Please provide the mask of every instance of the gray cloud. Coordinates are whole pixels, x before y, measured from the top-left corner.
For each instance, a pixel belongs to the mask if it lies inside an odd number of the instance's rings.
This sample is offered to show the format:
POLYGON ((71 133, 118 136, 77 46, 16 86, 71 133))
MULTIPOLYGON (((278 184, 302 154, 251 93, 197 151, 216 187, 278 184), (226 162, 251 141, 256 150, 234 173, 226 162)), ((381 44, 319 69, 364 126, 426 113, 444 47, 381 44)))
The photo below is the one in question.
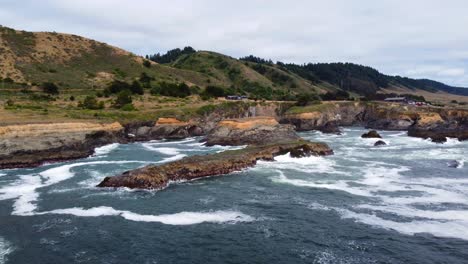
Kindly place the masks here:
POLYGON ((27 30, 68 32, 96 39, 142 54, 153 53, 187 45, 200 49, 217 51, 236 57, 252 54, 270 59, 296 63, 346 61, 368 65, 388 74, 396 74, 419 78, 429 78, 460 86, 468 86, 468 31, 464 30, 468 22, 468 3, 464 0, 414 0, 410 1, 396 0, 373 0, 285 1, 247 0, 229 1, 202 0, 192 1, 175 0, 169 1, 131 0, 47 0, 43 1, 23 0, 3 0, 0 9, 1 24, 27 30))

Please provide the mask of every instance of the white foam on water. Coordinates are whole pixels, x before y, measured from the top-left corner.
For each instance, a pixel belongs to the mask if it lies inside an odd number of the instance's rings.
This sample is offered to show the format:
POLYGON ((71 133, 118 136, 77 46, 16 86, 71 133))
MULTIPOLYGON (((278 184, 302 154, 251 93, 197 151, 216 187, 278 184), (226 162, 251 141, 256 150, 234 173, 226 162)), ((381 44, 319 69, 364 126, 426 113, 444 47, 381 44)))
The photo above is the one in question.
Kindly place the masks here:
POLYGON ((36 202, 39 197, 38 189, 60 183, 73 177, 75 175, 70 170, 75 167, 99 164, 116 164, 139 163, 146 163, 139 161, 93 161, 91 162, 82 162, 64 165, 45 170, 37 174, 20 176, 18 180, 9 185, 0 188, 0 200, 16 199, 13 204, 13 208, 12 215, 21 215, 25 216, 34 215, 37 208, 36 202))
MULTIPOLYGON (((435 161, 441 163, 441 170, 447 170, 442 160, 455 160, 459 162, 459 169, 464 170, 465 158, 468 154, 466 142, 460 142, 455 139, 450 139, 444 144, 436 144, 428 140, 406 136, 404 131, 394 134, 384 135, 392 145, 377 148, 369 147, 373 140, 367 140, 356 137, 352 139, 343 139, 339 138, 335 141, 329 141, 339 145, 335 152, 335 156, 339 156, 338 161, 334 166, 339 168, 342 160, 347 162, 346 168, 350 171, 351 177, 343 178, 331 177, 327 179, 311 177, 297 179, 290 177, 286 171, 272 179, 277 182, 303 187, 330 189, 343 191, 355 195, 365 196, 371 199, 356 200, 358 205, 348 208, 335 208, 317 204, 306 205, 309 209, 318 210, 336 210, 343 218, 354 219, 359 222, 381 228, 394 230, 404 234, 412 235, 420 233, 428 233, 435 236, 456 238, 468 240, 468 189, 468 177, 463 177, 458 173, 440 176, 440 172, 432 174, 431 171, 421 170, 425 173, 418 173, 418 166, 423 162, 430 162, 435 161), (407 161, 419 160, 414 166, 407 161), (402 166, 401 163, 410 165, 402 166)), ((287 167, 278 169, 292 169, 287 167)))
POLYGON ((78 208, 60 209, 38 213, 41 214, 65 214, 83 217, 115 216, 119 216, 127 220, 139 222, 157 222, 169 225, 192 225, 206 222, 215 223, 225 223, 248 222, 255 221, 255 218, 237 211, 224 211, 202 212, 182 212, 173 214, 153 215, 144 215, 122 210, 117 210, 111 207, 101 206, 103 207, 96 207, 88 209, 78 208))
POLYGON ((156 162, 157 163, 165 163, 179 160, 187 156, 188 155, 183 154, 180 154, 176 155, 172 157, 166 158, 160 161, 156 162))
POLYGON ((160 145, 167 145, 178 144, 182 144, 195 141, 197 139, 193 138, 186 138, 188 139, 180 140, 153 140, 146 143, 141 144, 144 145, 151 145, 155 146, 160 145))
POLYGON ((0 177, 5 176, 8 174, 0 173, 0 177))
POLYGON ((373 205, 364 204, 356 207, 362 209, 368 209, 374 211, 378 211, 396 214, 402 216, 406 217, 419 218, 425 218, 435 220, 449 220, 466 221, 468 224, 468 210, 451 210, 435 211, 423 210, 415 208, 411 206, 399 205, 373 205))
POLYGON ((159 148, 154 148, 153 150, 165 155, 176 155, 180 154, 179 149, 175 148, 165 147, 157 147, 159 148))
POLYGON ((237 146, 224 146, 216 145, 209 148, 220 149, 216 152, 218 153, 230 150, 238 150, 243 149, 248 146, 247 145, 237 146))
POLYGON ((275 157, 275 162, 261 161, 257 163, 259 168, 287 169, 296 170, 309 173, 326 173, 342 175, 348 175, 348 172, 337 170, 336 162, 332 160, 325 157, 316 156, 312 156, 300 158, 292 158, 288 152, 287 154, 278 156, 275 157))
POLYGON ((343 191, 354 195, 363 196, 371 196, 370 191, 349 186, 346 181, 338 181, 331 183, 320 182, 303 180, 299 179, 291 179, 285 176, 282 171, 278 171, 279 175, 280 176, 272 177, 273 182, 280 183, 288 184, 301 187, 306 187, 319 188, 343 191))
POLYGON ((14 247, 12 246, 10 242, 6 241, 3 237, 0 237, 0 264, 3 264, 7 262, 7 255, 13 252, 14 251, 14 247))
POLYGON ((373 214, 358 213, 344 209, 337 209, 343 219, 353 219, 359 222, 369 225, 390 230, 394 230, 407 235, 414 235, 420 233, 428 233, 436 236, 443 237, 457 238, 459 239, 468 240, 468 222, 455 220, 446 221, 424 220, 418 220, 407 222, 400 222, 383 219, 373 214))
POLYGON ((104 156, 110 153, 119 147, 121 145, 118 143, 115 143, 107 145, 101 147, 95 148, 93 157, 94 156, 104 156))

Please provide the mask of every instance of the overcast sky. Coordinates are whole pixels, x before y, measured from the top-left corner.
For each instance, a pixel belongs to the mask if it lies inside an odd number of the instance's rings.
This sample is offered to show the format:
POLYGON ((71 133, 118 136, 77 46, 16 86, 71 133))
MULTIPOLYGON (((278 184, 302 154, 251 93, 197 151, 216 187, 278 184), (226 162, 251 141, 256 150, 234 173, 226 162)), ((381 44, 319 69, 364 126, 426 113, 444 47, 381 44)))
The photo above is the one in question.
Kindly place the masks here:
POLYGON ((401 75, 417 78, 430 78, 453 85, 468 87, 468 0, 462 0, 295 0, 284 1, 270 0, 247 0, 225 1, 217 0, 169 1, 147 0, 0 0, 0 24, 29 31, 53 31, 77 34, 115 45, 141 55, 166 51, 170 49, 189 45, 199 50, 212 50, 236 57, 252 54, 285 62, 305 63, 310 62, 352 62, 371 66, 386 74, 401 75))

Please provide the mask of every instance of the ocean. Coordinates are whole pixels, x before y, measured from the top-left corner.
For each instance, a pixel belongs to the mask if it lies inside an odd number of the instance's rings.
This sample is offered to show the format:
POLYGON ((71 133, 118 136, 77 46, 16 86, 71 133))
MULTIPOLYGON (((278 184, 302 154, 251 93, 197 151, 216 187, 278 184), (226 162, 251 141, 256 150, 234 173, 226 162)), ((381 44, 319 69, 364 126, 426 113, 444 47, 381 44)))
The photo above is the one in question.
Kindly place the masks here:
POLYGON ((451 139, 445 144, 436 144, 426 140, 408 137, 405 132, 387 131, 380 132, 388 146, 373 147, 377 139, 362 139, 363 127, 343 128, 343 135, 328 135, 317 132, 300 133, 303 138, 329 143, 335 154, 331 156, 294 159, 287 154, 276 158, 275 162, 261 161, 253 168, 222 176, 206 178, 188 182, 173 182, 168 188, 158 191, 119 189, 103 189, 94 187, 106 176, 110 176, 153 163, 164 163, 192 155, 202 155, 241 147, 204 147, 197 137, 178 141, 155 141, 123 145, 113 144, 96 149, 96 155, 80 160, 50 164, 31 169, 0 170, 0 264, 7 263, 468 263, 468 165, 464 167, 468 153, 468 143, 451 139))

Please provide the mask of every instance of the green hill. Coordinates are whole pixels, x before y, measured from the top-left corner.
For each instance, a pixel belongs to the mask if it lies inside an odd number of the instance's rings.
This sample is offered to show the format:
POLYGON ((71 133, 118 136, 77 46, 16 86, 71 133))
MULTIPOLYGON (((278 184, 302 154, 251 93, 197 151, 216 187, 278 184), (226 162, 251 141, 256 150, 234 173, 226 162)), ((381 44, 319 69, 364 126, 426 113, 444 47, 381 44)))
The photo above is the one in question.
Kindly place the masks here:
POLYGON ((210 51, 197 51, 192 48, 175 49, 163 54, 158 54, 144 58, 110 45, 74 35, 51 32, 24 32, 0 26, 0 75, 2 88, 9 87, 35 88, 46 82, 54 83, 64 90, 79 90, 84 92, 103 89, 115 80, 130 83, 144 76, 149 80, 146 84, 146 88, 157 87, 162 81, 168 90, 172 84, 184 83, 190 87, 198 87, 194 92, 199 93, 209 86, 221 87, 228 93, 244 94, 252 98, 272 100, 295 100, 300 94, 323 94, 329 92, 334 93, 343 89, 353 97, 364 96, 371 96, 377 93, 388 93, 392 91, 403 90, 418 94, 422 91, 437 94, 468 95, 468 89, 453 87, 432 80, 418 80, 396 76, 387 76, 369 67, 348 63, 325 63, 298 65, 294 64, 276 63, 252 56, 238 59, 210 51))

